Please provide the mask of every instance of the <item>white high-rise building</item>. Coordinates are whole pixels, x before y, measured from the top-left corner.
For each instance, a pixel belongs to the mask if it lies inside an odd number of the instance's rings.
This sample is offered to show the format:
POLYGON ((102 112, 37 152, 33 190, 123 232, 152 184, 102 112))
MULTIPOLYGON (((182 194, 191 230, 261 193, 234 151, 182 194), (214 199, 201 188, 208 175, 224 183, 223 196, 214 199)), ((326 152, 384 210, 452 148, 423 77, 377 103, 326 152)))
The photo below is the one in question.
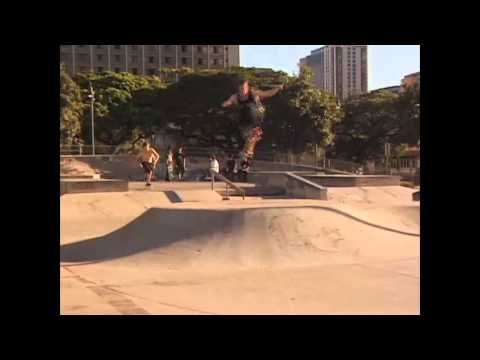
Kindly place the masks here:
POLYGON ((314 83, 319 89, 333 93, 338 99, 343 100, 352 95, 365 93, 368 92, 368 45, 329 45, 312 51, 310 55, 304 58, 300 59, 300 65, 307 65, 314 71, 314 83))

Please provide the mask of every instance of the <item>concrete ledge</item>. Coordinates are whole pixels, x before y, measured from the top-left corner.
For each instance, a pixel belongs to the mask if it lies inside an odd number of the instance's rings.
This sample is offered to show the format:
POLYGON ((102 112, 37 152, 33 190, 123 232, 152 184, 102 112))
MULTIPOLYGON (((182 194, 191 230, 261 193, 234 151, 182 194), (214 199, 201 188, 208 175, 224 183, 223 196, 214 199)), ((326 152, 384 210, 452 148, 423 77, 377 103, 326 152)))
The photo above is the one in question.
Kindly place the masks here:
POLYGON ((83 193, 106 192, 124 192, 128 191, 128 181, 123 180, 97 179, 60 179, 60 193, 61 195, 69 193, 83 193))
MULTIPOLYGON (((243 187, 246 196, 280 196, 286 194, 285 188, 277 186, 254 186, 252 187, 243 187)), ((228 192, 229 196, 241 196, 240 192, 234 189, 229 188, 228 192)), ((222 196, 226 196, 226 191, 224 187, 214 190, 222 196)))
POLYGON ((303 175, 301 176, 321 186, 332 187, 367 187, 372 186, 376 187, 381 186, 400 186, 401 179, 400 176, 380 175, 303 175))
POLYGON ((413 193, 412 196, 412 200, 415 201, 420 201, 420 191, 413 193))
POLYGON ((61 175, 61 179, 99 179, 101 178, 101 174, 82 175, 74 175, 64 174, 66 175, 61 175))
POLYGON ((294 172, 296 173, 306 171, 315 172, 319 171, 324 172, 328 174, 351 174, 350 172, 342 171, 334 169, 329 169, 307 165, 292 164, 279 162, 274 162, 259 160, 254 160, 252 166, 252 171, 273 171, 294 172))
MULTIPOLYGON (((286 194, 294 197, 327 200, 327 190, 326 188, 307 179, 300 175, 300 173, 285 172, 279 171, 268 171, 264 172, 252 172, 248 174, 249 181, 253 182, 260 187, 279 187, 284 189, 286 194)), ((311 172, 307 173, 311 175, 311 172)))
POLYGON ((287 181, 287 194, 296 197, 311 199, 328 200, 327 192, 327 188, 310 181, 300 176, 293 173, 286 173, 287 181))
POLYGON ((218 201, 222 200, 221 195, 216 192, 210 190, 177 190, 173 192, 180 201, 181 202, 197 202, 214 201, 218 201))

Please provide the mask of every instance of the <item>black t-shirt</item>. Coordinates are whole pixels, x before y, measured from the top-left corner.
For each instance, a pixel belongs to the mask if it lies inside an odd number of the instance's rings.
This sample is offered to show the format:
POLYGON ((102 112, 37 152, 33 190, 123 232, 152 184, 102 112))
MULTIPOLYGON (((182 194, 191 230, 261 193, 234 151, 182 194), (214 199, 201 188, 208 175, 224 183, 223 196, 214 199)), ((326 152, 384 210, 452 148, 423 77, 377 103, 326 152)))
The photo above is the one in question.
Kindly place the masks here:
POLYGON ((184 165, 184 155, 180 153, 176 153, 175 156, 175 160, 176 166, 183 167, 184 165))
POLYGON ((239 95, 237 95, 237 99, 240 109, 240 126, 244 127, 253 125, 256 126, 262 126, 263 122, 264 115, 265 109, 258 96, 251 91, 245 99, 241 99, 239 95))
POLYGON ((230 159, 228 160, 227 161, 227 168, 229 171, 233 171, 233 170, 235 166, 235 160, 231 159, 230 159))

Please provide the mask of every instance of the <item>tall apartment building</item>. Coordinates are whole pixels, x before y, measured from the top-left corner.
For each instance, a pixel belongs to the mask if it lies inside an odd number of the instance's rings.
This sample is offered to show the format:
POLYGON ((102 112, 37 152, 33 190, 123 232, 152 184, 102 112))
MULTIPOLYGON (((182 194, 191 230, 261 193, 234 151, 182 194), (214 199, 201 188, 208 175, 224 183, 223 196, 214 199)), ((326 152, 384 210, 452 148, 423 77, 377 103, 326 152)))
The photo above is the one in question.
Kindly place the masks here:
POLYGON ((339 99, 343 100, 352 95, 365 93, 368 92, 368 45, 329 45, 312 51, 310 55, 304 58, 300 59, 300 65, 306 65, 313 69, 314 75, 314 83, 319 89, 333 93, 339 99))
POLYGON ((239 45, 60 45, 60 61, 66 65, 67 70, 71 75, 81 72, 102 72, 106 71, 123 72, 130 72, 135 74, 152 75, 159 75, 161 70, 165 68, 178 69, 186 67, 196 70, 201 69, 217 69, 228 68, 232 66, 239 66, 240 62, 239 53, 239 45))

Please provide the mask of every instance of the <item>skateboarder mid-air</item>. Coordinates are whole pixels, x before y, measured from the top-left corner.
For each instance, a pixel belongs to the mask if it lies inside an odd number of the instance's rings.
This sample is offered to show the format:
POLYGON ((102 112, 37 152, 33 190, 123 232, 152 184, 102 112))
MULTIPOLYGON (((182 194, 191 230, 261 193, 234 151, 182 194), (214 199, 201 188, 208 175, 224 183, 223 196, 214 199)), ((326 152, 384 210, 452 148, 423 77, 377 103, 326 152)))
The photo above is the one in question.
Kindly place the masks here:
POLYGON ((145 172, 145 176, 146 186, 151 186, 150 181, 156 164, 160 157, 158 153, 152 148, 148 142, 144 142, 143 149, 138 158, 138 159, 145 172))
POLYGON ((263 131, 262 128, 265 112, 265 108, 261 102, 261 100, 274 96, 280 91, 284 89, 284 85, 281 85, 273 89, 265 91, 255 89, 250 87, 248 80, 240 80, 238 88, 238 92, 222 103, 222 107, 226 108, 237 104, 240 108, 240 125, 243 130, 242 132, 245 140, 245 144, 242 153, 242 161, 249 164, 254 154, 254 150, 257 142, 261 139, 263 131))

